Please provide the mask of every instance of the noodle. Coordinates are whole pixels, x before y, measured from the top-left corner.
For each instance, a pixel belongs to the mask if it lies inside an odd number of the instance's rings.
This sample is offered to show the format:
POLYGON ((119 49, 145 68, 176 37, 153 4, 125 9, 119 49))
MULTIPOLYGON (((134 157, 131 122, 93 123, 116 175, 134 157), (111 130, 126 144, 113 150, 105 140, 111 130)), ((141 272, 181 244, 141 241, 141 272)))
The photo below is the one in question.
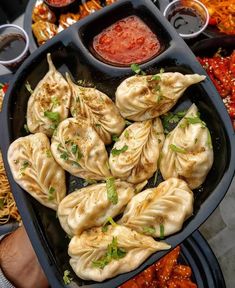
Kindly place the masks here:
MULTIPOLYGON (((20 222, 21 218, 15 203, 10 187, 5 170, 1 152, 0 150, 0 225, 6 224, 10 219, 14 219, 19 222, 20 222)), ((0 111, 1 111, 4 93, 2 89, 0 91, 0 111)))
POLYGON ((11 192, 10 187, 5 170, 4 166, 1 151, 0 153, 0 225, 5 224, 11 219, 15 219, 16 221, 20 221, 21 219, 20 215, 17 209, 13 196, 11 192))
POLYGON ((215 21, 214 25, 217 25, 218 28, 221 32, 232 35, 235 35, 235 1, 227 0, 201 0, 201 1, 207 8, 210 15, 212 21, 215 21))

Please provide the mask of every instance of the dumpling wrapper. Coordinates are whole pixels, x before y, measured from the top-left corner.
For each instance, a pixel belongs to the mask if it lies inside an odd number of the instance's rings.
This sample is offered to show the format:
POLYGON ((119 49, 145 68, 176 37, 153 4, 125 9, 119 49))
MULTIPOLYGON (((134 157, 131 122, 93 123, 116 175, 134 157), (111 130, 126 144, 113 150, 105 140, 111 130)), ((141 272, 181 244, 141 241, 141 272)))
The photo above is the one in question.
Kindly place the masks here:
POLYGON ((72 94, 70 111, 73 117, 82 116, 88 119, 95 129, 98 134, 105 144, 110 144, 112 141, 112 135, 116 135, 119 136, 123 130, 125 126, 125 121, 120 114, 116 106, 110 98, 105 94, 98 90, 94 88, 88 88, 77 85, 73 83, 67 74, 67 79, 71 89, 72 94))
POLYGON ((54 157, 61 167, 72 175, 86 179, 102 180, 110 176, 110 173, 108 163, 108 155, 104 144, 93 127, 92 127, 87 119, 81 117, 79 118, 69 118, 61 122, 53 135, 51 143, 51 149, 54 157))
POLYGON ((166 73, 162 73, 154 75, 140 76, 138 75, 127 78, 119 85, 116 91, 116 104, 122 116, 127 119, 137 121, 141 121, 157 117, 167 112, 175 105, 177 101, 183 94, 186 89, 191 85, 199 82, 205 79, 206 76, 195 74, 186 75, 176 72, 170 72, 166 73))
POLYGON ((110 226, 107 232, 102 232, 102 228, 93 228, 84 232, 79 236, 74 236, 69 244, 68 253, 71 258, 70 260, 70 264, 77 276, 85 280, 92 280, 100 282, 119 274, 128 272, 134 270, 140 265, 153 253, 160 250, 165 250, 170 248, 170 246, 163 242, 157 242, 151 237, 140 234, 124 226, 118 225, 114 227, 110 226), (111 244, 115 236, 117 240, 117 247, 125 250, 126 254, 123 258, 116 260, 114 259, 102 269, 100 268, 94 267, 93 262, 98 260, 104 256, 107 250, 109 244, 111 244))
POLYGON ((66 195, 65 172, 57 163, 52 156, 49 141, 46 135, 42 133, 37 133, 35 134, 19 138, 12 143, 11 144, 8 150, 8 161, 15 181, 26 191, 38 201, 45 206, 57 210, 58 205, 65 196, 66 195))
POLYGON ((58 210, 58 217, 61 225, 67 234, 72 235, 79 235, 85 230, 92 227, 105 225, 104 224, 109 216, 113 218, 122 212, 127 204, 135 194, 135 187, 131 184, 123 181, 116 180, 115 185, 118 196, 118 203, 114 204, 109 200, 107 196, 107 192, 106 183, 96 184, 77 190, 66 196, 60 204, 58 210))
POLYGON ((188 110, 186 115, 181 120, 173 131, 170 132, 166 138, 161 152, 160 169, 161 173, 164 179, 175 177, 180 178, 186 181, 191 189, 194 189, 198 187, 204 182, 206 177, 212 166, 214 157, 213 154, 213 150, 210 133, 204 122, 202 122, 198 116, 198 109, 194 103, 188 110), (197 122, 192 125, 188 122, 187 117, 190 122, 197 122))
POLYGON ((193 211, 194 196, 192 192, 185 181, 175 178, 171 178, 161 183, 155 188, 147 189, 134 196, 127 206, 119 223, 137 231, 137 232, 156 237, 161 237, 160 225, 163 225, 164 229, 164 236, 168 236, 181 230, 184 221, 192 215, 193 211))
POLYGON ((165 138, 161 121, 159 118, 154 118, 156 119, 139 122, 134 123, 127 127, 121 135, 119 139, 115 144, 110 154, 109 163, 111 171, 113 176, 120 179, 125 180, 131 183, 138 183, 143 181, 152 177, 154 173, 157 169, 159 155, 165 138), (116 149, 119 150, 123 149, 123 147, 126 147, 125 151, 122 152, 118 155, 113 154, 112 151, 116 149))
POLYGON ((54 130, 59 123, 61 121, 67 118, 69 114, 69 110, 71 94, 70 88, 67 82, 61 74, 55 68, 52 62, 50 54, 47 54, 47 59, 49 66, 49 70, 43 78, 37 85, 30 97, 28 101, 27 112, 27 124, 28 128, 31 133, 42 132, 48 136, 52 136, 54 130))

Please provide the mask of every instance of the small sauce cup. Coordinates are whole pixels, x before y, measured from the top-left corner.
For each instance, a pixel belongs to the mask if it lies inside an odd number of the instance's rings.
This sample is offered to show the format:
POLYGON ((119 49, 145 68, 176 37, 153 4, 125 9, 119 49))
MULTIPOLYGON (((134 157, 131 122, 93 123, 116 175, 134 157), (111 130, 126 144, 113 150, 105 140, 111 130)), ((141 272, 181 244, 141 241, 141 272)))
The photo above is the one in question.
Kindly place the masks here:
POLYGON ((163 14, 177 31, 182 38, 187 39, 197 37, 200 33, 204 31, 208 24, 209 20, 209 14, 207 9, 200 1, 196 0, 175 0, 167 5, 163 13, 163 14))
POLYGON ((10 70, 10 71, 15 72, 22 63, 29 55, 29 39, 27 34, 24 29, 16 25, 12 24, 7 24, 0 26, 0 64, 1 64, 10 70))

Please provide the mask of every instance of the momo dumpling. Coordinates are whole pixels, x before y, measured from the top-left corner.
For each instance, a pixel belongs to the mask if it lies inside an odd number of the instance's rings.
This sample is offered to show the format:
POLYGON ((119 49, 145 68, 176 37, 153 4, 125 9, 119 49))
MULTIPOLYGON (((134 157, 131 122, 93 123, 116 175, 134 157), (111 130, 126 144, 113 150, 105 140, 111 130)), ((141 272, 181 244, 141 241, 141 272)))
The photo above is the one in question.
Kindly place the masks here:
POLYGON ((26 191, 38 201, 45 206, 57 210, 58 205, 65 196, 66 195, 65 174, 64 170, 60 167, 54 159, 51 153, 49 140, 45 134, 41 133, 37 133, 35 134, 19 138, 12 143, 11 144, 8 151, 8 162, 15 181, 26 191))
POLYGON ((186 181, 191 189, 194 189, 200 186, 204 181, 213 164, 213 148, 210 133, 204 122, 199 117, 198 109, 194 103, 187 112, 187 113, 178 124, 175 129, 168 134, 164 143, 161 154, 160 165, 160 170, 164 179, 175 177, 180 178, 186 181))
POLYGON ((110 154, 109 163, 111 171, 113 176, 127 181, 131 183, 138 183, 150 178, 151 178, 154 173, 157 169, 159 155, 165 138, 161 121, 158 117, 154 119, 148 120, 140 122, 136 122, 127 127, 121 135, 119 139, 115 144, 110 154))
POLYGON ((102 228, 93 228, 84 232, 80 236, 75 236, 71 239, 68 250, 68 253, 71 258, 70 260, 70 264, 77 276, 85 280, 92 280, 100 282, 119 274, 128 272, 134 270, 141 264, 153 253, 160 250, 165 250, 170 248, 170 246, 163 242, 157 242, 152 237, 139 234, 135 231, 123 226, 118 225, 114 226, 109 226, 107 232, 102 232, 102 228))
POLYGON ((60 204, 58 210, 58 216, 61 225, 67 234, 72 235, 77 235, 81 233, 85 230, 92 227, 98 226, 102 226, 106 221, 108 217, 114 217, 121 213, 124 209, 127 204, 135 194, 135 188, 132 184, 117 180, 112 183, 113 188, 114 187, 117 199, 114 201, 108 197, 108 183, 103 183, 91 185, 87 187, 77 190, 66 196, 60 204))
POLYGON ((169 235, 175 233, 181 229, 184 221, 192 215, 194 198, 193 193, 190 189, 185 181, 175 178, 170 178, 154 188, 147 189, 134 196, 127 206, 120 221, 121 224, 133 229, 140 233, 141 233, 155 237, 160 237, 169 235))
POLYGON ((87 119, 80 117, 78 118, 69 118, 61 122, 52 137, 51 149, 54 157, 61 167, 72 175, 86 179, 102 180, 110 176, 110 173, 108 163, 108 155, 104 144, 93 127, 87 119))
POLYGON ((88 119, 95 129, 98 134, 105 144, 110 144, 112 141, 112 135, 120 135, 123 130, 125 126, 125 121, 120 114, 117 108, 111 99, 105 94, 98 90, 94 88, 88 88, 76 85, 71 80, 69 76, 66 77, 70 86, 72 94, 70 111, 73 117, 82 116, 88 119))
POLYGON ((137 121, 141 121, 154 118, 167 112, 175 105, 178 99, 182 96, 184 91, 191 85, 199 82, 205 79, 207 77, 196 74, 184 75, 177 72, 169 72, 167 73, 162 73, 154 75, 140 76, 139 75, 130 77, 124 80, 118 87, 116 91, 116 104, 122 116, 130 120, 137 121))
POLYGON ((47 54, 47 59, 49 66, 49 70, 42 80, 38 83, 35 89, 31 95, 28 101, 27 112, 27 124, 28 128, 31 133, 42 132, 48 136, 52 135, 54 130, 59 123, 61 121, 67 118, 69 113, 69 110, 71 94, 70 88, 67 82, 59 72, 55 68, 52 62, 50 54, 47 54))

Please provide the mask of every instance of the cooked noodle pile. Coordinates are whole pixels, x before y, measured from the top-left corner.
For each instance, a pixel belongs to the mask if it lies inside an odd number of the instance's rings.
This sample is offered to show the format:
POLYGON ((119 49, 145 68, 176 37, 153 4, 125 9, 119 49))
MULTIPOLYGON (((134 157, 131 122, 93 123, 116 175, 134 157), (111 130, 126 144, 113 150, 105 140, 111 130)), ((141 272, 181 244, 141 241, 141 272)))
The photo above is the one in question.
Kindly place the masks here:
MULTIPOLYGON (((5 170, 1 152, 0 150, 0 225, 6 224, 10 219, 15 219, 16 221, 20 221, 21 219, 20 215, 17 209, 16 204, 12 195, 7 177, 5 170)), ((1 93, 0 95, 0 110, 1 112, 2 103, 3 99, 1 93)))

